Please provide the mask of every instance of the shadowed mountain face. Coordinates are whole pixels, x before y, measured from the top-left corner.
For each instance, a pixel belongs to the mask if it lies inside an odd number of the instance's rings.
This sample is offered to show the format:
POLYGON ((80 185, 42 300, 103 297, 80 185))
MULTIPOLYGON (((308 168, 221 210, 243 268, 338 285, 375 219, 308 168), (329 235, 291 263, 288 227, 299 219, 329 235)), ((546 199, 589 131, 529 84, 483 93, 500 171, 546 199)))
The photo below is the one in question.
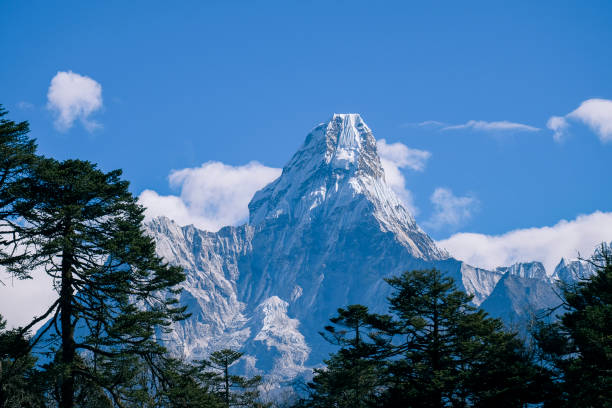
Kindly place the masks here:
MULTIPOLYGON (((187 358, 201 358, 218 349, 230 347, 244 351, 247 355, 242 361, 245 370, 267 374, 272 381, 286 381, 309 372, 309 367, 319 365, 332 349, 318 333, 340 306, 356 303, 363 304, 378 312, 386 312, 389 289, 383 279, 411 269, 436 267, 456 279, 458 287, 473 295, 475 304, 490 302, 495 313, 511 320, 520 315, 526 306, 538 301, 538 307, 552 302, 546 290, 552 291, 552 281, 542 268, 517 266, 490 271, 472 267, 450 257, 420 228, 387 184, 372 132, 358 114, 336 114, 328 122, 316 126, 286 166, 278 179, 256 193, 249 205, 249 223, 238 227, 226 227, 215 233, 198 230, 192 226, 180 227, 167 218, 157 218, 146 226, 156 241, 159 254, 170 262, 183 266, 188 275, 181 298, 192 314, 191 318, 174 326, 174 332, 163 340, 172 351, 187 358), (497 295, 493 300, 487 300, 493 291, 497 295), (540 289, 530 290, 535 281, 540 289)), ((577 274, 571 271, 555 274, 556 279, 577 274)))

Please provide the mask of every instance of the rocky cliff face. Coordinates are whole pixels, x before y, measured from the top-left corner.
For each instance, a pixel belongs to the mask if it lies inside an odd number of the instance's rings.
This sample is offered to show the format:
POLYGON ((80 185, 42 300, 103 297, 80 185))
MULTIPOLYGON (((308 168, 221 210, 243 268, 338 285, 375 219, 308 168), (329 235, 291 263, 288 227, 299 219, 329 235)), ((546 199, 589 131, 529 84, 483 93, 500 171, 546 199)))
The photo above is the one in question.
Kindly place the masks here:
MULTIPOLYGON (((213 351, 228 347, 245 351, 244 370, 266 374, 275 382, 288 381, 310 371, 309 367, 319 365, 331 350, 318 333, 339 307, 354 303, 366 304, 376 312, 386 312, 389 289, 383 279, 410 269, 436 267, 454 278, 460 288, 474 295, 474 302, 508 318, 518 315, 535 299, 537 308, 552 302, 549 292, 552 284, 540 264, 523 264, 491 271, 473 267, 451 258, 420 228, 387 184, 372 132, 358 114, 338 114, 312 130, 301 147, 284 168, 279 178, 255 194, 249 206, 250 216, 248 224, 237 227, 226 227, 215 233, 201 231, 191 226, 180 227, 167 218, 158 218, 147 224, 148 231, 156 241, 159 254, 168 261, 182 266, 187 273, 181 300, 192 314, 189 320, 175 324, 173 333, 163 341, 176 353, 187 358, 203 358, 213 351), (507 310, 515 314, 509 317, 504 315, 507 310)), ((559 266, 554 279, 578 276, 583 271, 575 266, 559 266)))

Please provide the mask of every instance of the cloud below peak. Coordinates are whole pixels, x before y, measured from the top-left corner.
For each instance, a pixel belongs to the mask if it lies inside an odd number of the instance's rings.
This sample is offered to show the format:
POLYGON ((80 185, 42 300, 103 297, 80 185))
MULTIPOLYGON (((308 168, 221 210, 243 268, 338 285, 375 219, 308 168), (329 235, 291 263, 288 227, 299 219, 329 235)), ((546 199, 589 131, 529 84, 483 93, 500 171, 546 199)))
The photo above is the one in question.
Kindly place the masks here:
POLYGON ((575 258, 578 254, 588 257, 599 243, 612 241, 612 213, 598 211, 588 215, 581 215, 570 221, 562 220, 552 226, 548 226, 515 230, 499 235, 490 235, 475 233, 457 233, 447 239, 437 242, 440 246, 448 250, 451 255, 474 266, 492 269, 498 266, 508 266, 517 262, 541 261, 550 275, 562 257, 569 258, 575 258))
POLYGON ((253 161, 241 166, 233 166, 215 161, 209 161, 196 168, 188 168, 172 171, 169 177, 170 186, 181 190, 178 196, 173 195, 163 196, 152 190, 144 190, 139 197, 139 202, 146 208, 145 217, 149 219, 159 216, 166 216, 181 225, 187 225, 192 224, 201 229, 209 231, 218 231, 222 226, 233 225, 246 221, 248 214, 248 205, 255 192, 271 182, 281 174, 281 169, 264 166, 260 162, 253 161))
POLYGON ((431 153, 427 151, 410 148, 399 142, 388 144, 384 138, 377 141, 377 150, 381 159, 387 160, 392 162, 400 168, 406 167, 416 171, 423 171, 425 167, 427 160, 431 157, 431 153))
POLYGON ((414 200, 412 192, 406 188, 406 178, 400 169, 407 168, 417 171, 424 171, 427 161, 431 157, 431 153, 427 151, 409 148, 401 142, 391 143, 387 143, 385 139, 381 139, 377 141, 377 149, 385 175, 386 182, 397 195, 405 206, 413 215, 417 214, 418 210, 414 204, 414 200))
POLYGON ((47 108, 56 114, 55 126, 58 130, 63 132, 69 130, 73 125, 76 120, 80 120, 87 131, 91 132, 102 126, 97 122, 90 119, 90 115, 101 109, 103 104, 102 97, 102 86, 96 81, 89 77, 80 75, 71 71, 60 71, 52 78, 47 95, 47 108))

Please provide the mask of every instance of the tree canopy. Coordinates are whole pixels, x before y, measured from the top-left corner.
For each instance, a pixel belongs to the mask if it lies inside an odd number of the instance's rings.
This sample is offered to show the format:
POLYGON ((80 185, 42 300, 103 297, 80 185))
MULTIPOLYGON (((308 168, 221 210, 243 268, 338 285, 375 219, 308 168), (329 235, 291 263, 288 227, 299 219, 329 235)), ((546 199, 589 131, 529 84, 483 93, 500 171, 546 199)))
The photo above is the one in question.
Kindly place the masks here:
POLYGON ((612 252, 608 245, 602 243, 591 260, 596 270, 595 274, 574 284, 561 284, 561 293, 564 301, 563 306, 565 312, 558 321, 550 323, 541 322, 536 330, 535 335, 545 360, 554 367, 555 386, 549 394, 547 406, 582 407, 612 407, 612 252))
MULTIPOLYGON (((53 280, 58 296, 45 313, 33 320, 24 330, 45 319, 51 319, 33 340, 33 345, 44 336, 57 336, 61 363, 61 407, 73 407, 75 377, 80 376, 104 386, 109 384, 98 379, 102 367, 108 370, 116 360, 125 363, 134 355, 151 362, 151 354, 162 354, 164 350, 154 338, 155 331, 168 325, 174 320, 183 318, 183 308, 177 306, 172 294, 177 292, 173 288, 184 279, 182 269, 168 265, 157 256, 152 239, 144 234, 141 224, 143 209, 128 190, 128 183, 120 178, 121 171, 102 172, 93 163, 77 160, 58 161, 39 157, 32 166, 28 175, 10 192, 17 197, 13 204, 14 211, 24 222, 12 224, 16 234, 15 242, 19 249, 16 254, 5 259, 9 272, 21 278, 29 277, 32 271, 42 267, 53 280), (77 354, 82 352, 90 356, 91 364, 78 363, 77 354)), ((106 386, 107 391, 119 401, 119 387, 106 386)))
POLYGON ((545 371, 534 363, 529 352, 515 334, 506 331, 501 321, 487 317, 486 313, 470 304, 471 297, 457 289, 452 279, 435 269, 410 271, 386 281, 394 288, 389 301, 391 315, 371 315, 365 306, 354 305, 338 310, 338 315, 331 319, 332 323, 350 330, 328 326, 324 337, 342 348, 326 361, 327 367, 317 370, 310 386, 313 394, 303 403, 307 406, 365 407, 369 406, 418 407, 519 406, 524 403, 538 401, 538 388, 546 379, 545 371))

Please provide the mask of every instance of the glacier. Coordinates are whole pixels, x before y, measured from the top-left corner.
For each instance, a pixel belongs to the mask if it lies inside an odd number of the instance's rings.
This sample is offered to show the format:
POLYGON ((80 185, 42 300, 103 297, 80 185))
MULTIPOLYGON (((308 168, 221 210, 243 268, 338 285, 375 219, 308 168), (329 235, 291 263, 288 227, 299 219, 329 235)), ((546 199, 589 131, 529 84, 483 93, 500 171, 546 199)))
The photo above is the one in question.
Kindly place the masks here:
POLYGON ((240 364, 243 371, 263 375, 273 384, 286 384, 310 376, 312 368, 320 366, 333 348, 318 334, 340 307, 356 303, 367 305, 373 312, 386 312, 390 289, 383 279, 411 269, 437 268, 454 278, 459 288, 473 295, 473 303, 507 322, 516 322, 560 303, 555 291, 556 281, 574 282, 593 273, 591 265, 581 260, 562 260, 552 274, 548 274, 539 262, 525 263, 490 270, 474 267, 452 257, 424 232, 387 183, 372 131, 358 114, 334 114, 330 120, 315 127, 284 168, 280 177, 256 193, 249 204, 249 221, 243 225, 225 227, 216 232, 207 232, 191 226, 180 226, 166 217, 155 218, 146 224, 147 233, 156 241, 158 254, 171 263, 183 267, 187 276, 179 299, 193 316, 173 325, 172 333, 159 337, 172 353, 186 359, 202 359, 214 351, 228 347, 245 352, 240 364))

